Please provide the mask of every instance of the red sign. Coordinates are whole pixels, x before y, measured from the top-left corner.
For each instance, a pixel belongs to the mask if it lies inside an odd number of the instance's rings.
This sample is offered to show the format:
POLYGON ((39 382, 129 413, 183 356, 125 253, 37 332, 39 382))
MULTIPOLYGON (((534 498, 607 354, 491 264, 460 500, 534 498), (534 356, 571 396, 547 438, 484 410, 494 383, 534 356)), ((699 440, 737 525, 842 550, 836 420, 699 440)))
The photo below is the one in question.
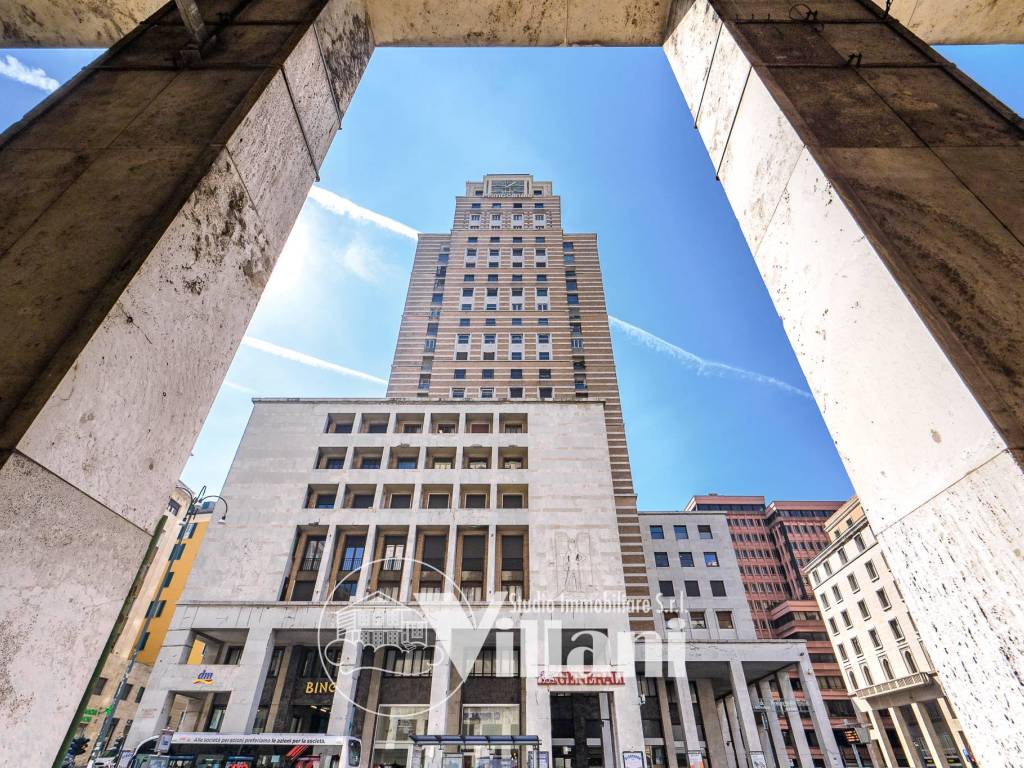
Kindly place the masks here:
POLYGON ((540 673, 537 679, 537 684, 545 686, 585 686, 624 685, 624 677, 622 673, 616 672, 592 672, 578 673, 566 670, 555 674, 540 673))

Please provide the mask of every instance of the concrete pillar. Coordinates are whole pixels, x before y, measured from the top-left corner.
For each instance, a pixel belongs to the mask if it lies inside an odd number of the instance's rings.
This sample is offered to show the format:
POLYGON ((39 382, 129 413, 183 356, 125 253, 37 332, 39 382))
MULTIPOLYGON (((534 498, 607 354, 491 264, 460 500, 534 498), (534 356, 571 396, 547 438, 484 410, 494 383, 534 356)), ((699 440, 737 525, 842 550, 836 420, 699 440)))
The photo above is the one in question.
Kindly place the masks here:
POLYGON ((877 736, 876 742, 881 753, 884 761, 885 768, 898 768, 897 758, 888 737, 880 712, 870 708, 868 715, 873 729, 877 736))
POLYGON ((416 553, 417 531, 417 525, 410 525, 408 529, 407 538, 405 548, 405 559, 402 565, 402 571, 399 594, 400 601, 405 602, 409 602, 412 585, 416 553))
POLYGON ((750 761, 749 753, 761 751, 761 743, 753 710, 746 678, 742 662, 738 660, 731 660, 729 663, 731 683, 735 702, 736 720, 736 728, 742 740, 742 743, 750 761))
POLYGON ((324 545, 324 551, 319 568, 312 598, 312 602, 318 602, 333 597, 332 593, 334 585, 329 583, 335 557, 335 552, 338 533, 338 526, 331 525, 328 529, 324 545))
POLYGON ((614 711, 612 718, 615 731, 615 743, 620 751, 644 751, 645 744, 639 703, 639 691, 637 687, 637 677, 628 675, 623 686, 615 687, 610 694, 614 711))
MULTIPOLYGON (((761 718, 758 718, 755 710, 754 719, 758 734, 761 752, 765 757, 767 765, 771 768, 777 768, 777 763, 768 730, 761 718)), ((748 685, 748 695, 752 703, 758 700, 763 708, 764 703, 755 684, 748 685)))
MULTIPOLYGON (((498 554, 496 549, 497 545, 496 528, 495 524, 489 524, 487 535, 487 557, 485 571, 485 599, 489 601, 493 600, 495 595, 496 565, 498 554)), ((492 461, 491 466, 495 466, 492 461)), ((492 495, 494 491, 492 488, 492 495)))
POLYGON ((961 756, 971 753, 969 746, 963 737, 959 722, 945 698, 940 696, 936 701, 945 720, 948 729, 957 747, 958 751, 961 756))
POLYGON ((248 632, 239 663, 234 676, 234 683, 225 712, 221 730, 226 733, 249 733, 252 728, 273 650, 273 630, 268 627, 253 627, 248 632))
POLYGON ((898 706, 888 708, 890 716, 893 720, 900 743, 907 760, 910 764, 911 768, 926 768, 915 746, 909 725, 898 706))
POLYGON ((804 654, 800 658, 798 665, 798 674, 808 706, 813 726, 816 732, 821 752, 828 768, 844 768, 842 755, 836 740, 818 683, 808 656, 804 654))
MULTIPOLYGON (((664 738, 667 768, 680 768, 676 755, 676 748, 668 696, 668 686, 674 685, 672 681, 657 677, 654 681, 657 692, 661 725, 664 738)), ((682 713, 679 714, 682 720, 682 713)), ((684 764, 683 768, 687 768, 684 764)))
POLYGON ((1024 754, 1024 647, 1017 596, 1024 593, 1024 569, 1012 568, 1022 528, 1024 417, 1024 222, 1019 201, 1024 193, 1024 135, 1015 115, 872 5, 852 0, 780 9, 753 5, 746 11, 727 0, 677 0, 670 15, 665 52, 832 436, 936 665, 943 687, 956 707, 981 764, 998 763, 1006 754, 1024 754), (883 377, 863 377, 867 369, 887 372, 883 377), (799 24, 804 7, 814 16, 799 24))
POLYGON ((453 665, 449 657, 444 653, 439 645, 435 645, 434 651, 435 655, 431 677, 430 698, 430 708, 428 719, 427 734, 443 735, 447 733, 447 701, 451 693, 453 665))
POLYGON ((770 684, 767 679, 762 679, 756 684, 761 698, 765 703, 770 737, 779 768, 789 768, 789 761, 788 754, 775 706, 774 698, 770 684))
POLYGON ((363 560, 360 569, 356 591, 356 599, 364 598, 367 594, 369 580, 372 574, 372 562, 378 557, 375 551, 376 547, 377 532, 375 523, 370 523, 367 529, 363 560))
POLYGON ((447 595, 455 595, 456 575, 455 571, 456 567, 457 534, 457 525, 453 523, 449 527, 448 540, 446 552, 445 577, 443 584, 443 592, 447 595))
POLYGON ((705 742, 711 764, 715 766, 725 766, 727 761, 727 750, 725 744, 724 735, 721 729, 711 680, 704 678, 699 678, 695 680, 699 705, 704 728, 705 742))
POLYGON ((728 768, 745 768, 738 762, 737 753, 737 739, 732 730, 728 710, 728 696, 717 701, 716 711, 717 713, 716 721, 720 727, 724 742, 725 748, 725 752, 728 768))
POLYGON ((950 768, 940 737, 933 725, 930 717, 923 704, 915 701, 910 706, 914 716, 921 731, 927 748, 936 768, 950 768))
POLYGON ((787 669, 775 674, 780 693, 780 698, 787 715, 792 739, 797 755, 797 762, 801 768, 813 768, 813 764, 803 725, 801 714, 791 686, 787 669))
POLYGON ((730 731, 730 735, 737 766, 741 768, 750 768, 749 750, 744 738, 743 728, 738 710, 736 696, 730 695, 723 699, 726 717, 730 731))
POLYGON ((550 764, 553 765, 551 734, 551 719, 550 688, 537 685, 536 677, 529 677, 525 679, 525 734, 536 735, 540 738, 540 749, 549 753, 550 764))
POLYGON ((675 686, 676 686, 680 721, 683 728, 687 751, 698 751, 700 747, 700 740, 694 713, 689 680, 684 663, 678 663, 673 666, 675 686))
MULTIPOLYGON (((256 0, 231 21, 211 25, 219 43, 200 61, 179 70, 170 61, 188 42, 172 6, 134 31, 0 137, 0 207, 6 214, 0 242, 0 448, 0 555, 0 624, 11 629, 0 653, 0 666, 13 672, 7 698, 20 704, 0 712, 0 764, 43 765, 54 759, 163 509, 273 267, 374 47, 362 0, 326 0, 309 8, 256 0), (63 659, 63 675, 48 675, 50 659, 63 659)), ((216 20, 210 1, 199 5, 216 20)))

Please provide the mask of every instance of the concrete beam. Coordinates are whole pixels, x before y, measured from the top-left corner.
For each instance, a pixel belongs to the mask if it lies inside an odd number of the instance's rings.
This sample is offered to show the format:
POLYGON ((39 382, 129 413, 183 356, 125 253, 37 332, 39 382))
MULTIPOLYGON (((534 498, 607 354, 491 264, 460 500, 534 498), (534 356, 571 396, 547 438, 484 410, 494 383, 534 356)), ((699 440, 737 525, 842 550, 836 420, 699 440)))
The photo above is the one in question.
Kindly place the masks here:
MULTIPOLYGON (((658 46, 664 41, 670 0, 458 0, 367 0, 376 45, 413 46, 534 46, 596 45, 658 46)), ((110 47, 165 5, 159 0, 0 0, 0 47, 110 47)), ((895 0, 889 13, 930 44, 963 43, 1024 43, 1024 0, 964 0, 935 0, 925 3, 915 0, 895 0)), ((737 14, 786 18, 792 3, 787 0, 738 0, 732 4, 737 14)), ((208 8, 206 23, 217 22, 217 12, 227 10, 234 4, 229 0, 200 4, 208 8)))
MULTIPOLYGON (((817 17, 809 22, 735 20, 738 5, 767 7, 761 0, 681 3, 665 51, 835 443, 923 635, 944 685, 982 762, 998 763, 1003 755, 1024 753, 1024 615, 1018 598, 1024 591, 1020 543, 1024 538, 1024 478, 1020 450, 1024 443, 1024 243, 1024 222, 1018 202, 1024 195, 1024 136, 1018 118, 896 23, 878 20, 868 7, 852 0, 830 0, 817 6, 817 17)), ((883 610, 881 596, 870 596, 872 609, 883 610)))
POLYGON ((323 0, 298 9, 267 0, 254 0, 232 23, 215 28, 219 43, 200 64, 178 70, 171 59, 189 40, 173 11, 139 28, 0 137, 0 209, 8 214, 0 226, 0 411, 0 569, 1 679, 6 706, 0 716, 0 765, 46 765, 53 760, 156 524, 274 265, 371 54, 373 45, 362 0, 323 0), (55 657, 66 660, 51 692, 46 683, 55 657))

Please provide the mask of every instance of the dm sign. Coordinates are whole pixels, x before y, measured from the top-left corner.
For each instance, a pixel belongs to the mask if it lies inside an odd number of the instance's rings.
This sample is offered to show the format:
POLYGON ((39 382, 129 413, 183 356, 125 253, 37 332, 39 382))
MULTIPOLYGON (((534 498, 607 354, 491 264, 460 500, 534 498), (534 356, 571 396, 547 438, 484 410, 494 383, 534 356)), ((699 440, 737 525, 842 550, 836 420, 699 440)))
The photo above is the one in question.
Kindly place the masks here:
POLYGON ((198 673, 193 682, 194 685, 212 685, 214 681, 214 675, 212 671, 204 669, 198 673))

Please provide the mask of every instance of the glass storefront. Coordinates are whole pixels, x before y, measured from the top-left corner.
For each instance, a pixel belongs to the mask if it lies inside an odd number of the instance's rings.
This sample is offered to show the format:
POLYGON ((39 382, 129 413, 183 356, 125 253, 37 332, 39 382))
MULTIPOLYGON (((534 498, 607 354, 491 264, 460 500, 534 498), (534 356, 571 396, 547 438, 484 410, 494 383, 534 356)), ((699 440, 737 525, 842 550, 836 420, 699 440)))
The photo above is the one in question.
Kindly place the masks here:
MULTIPOLYGON (((461 733, 464 736, 509 736, 520 735, 520 710, 518 705, 474 705, 463 705, 461 733)), ((480 746, 463 748, 463 768, 519 768, 520 760, 520 749, 512 746, 480 746)))
POLYGON ((411 764, 412 736, 426 734, 428 716, 425 705, 393 705, 381 706, 376 719, 371 764, 371 768, 406 768, 411 764))

